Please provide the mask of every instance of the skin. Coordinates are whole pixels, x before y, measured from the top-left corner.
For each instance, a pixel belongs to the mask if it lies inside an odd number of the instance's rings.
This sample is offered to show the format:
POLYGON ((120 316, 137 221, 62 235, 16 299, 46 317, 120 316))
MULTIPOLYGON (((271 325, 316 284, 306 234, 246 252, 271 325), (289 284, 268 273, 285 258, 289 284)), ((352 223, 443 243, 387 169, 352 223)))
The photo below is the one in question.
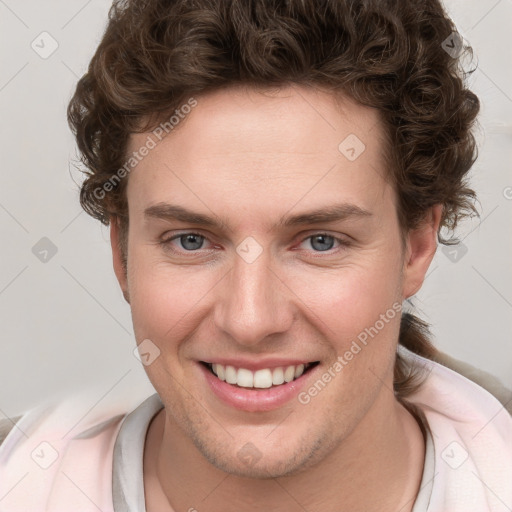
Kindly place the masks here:
MULTIPOLYGON (((403 246, 396 211, 396 194, 384 168, 382 128, 377 111, 323 91, 294 86, 266 92, 236 86, 198 97, 198 105, 130 174, 127 189, 129 224, 126 272, 119 248, 119 226, 114 218, 111 229, 114 269, 124 294, 130 304, 137 343, 149 338, 160 350, 160 356, 144 369, 166 407, 153 419, 147 434, 144 455, 144 483, 147 512, 186 511, 210 512, 303 511, 410 511, 419 489, 424 461, 424 439, 415 418, 397 401, 392 391, 394 357, 399 331, 398 314, 306 405, 294 399, 272 412, 242 412, 222 402, 208 389, 196 362, 217 356, 296 357, 319 362, 325 372, 366 327, 374 326, 381 315, 419 290, 436 249, 441 206, 432 207, 421 226, 407 234, 403 246), (280 218, 343 202, 371 211, 369 216, 290 227, 271 228, 280 218), (225 221, 223 228, 144 217, 145 208, 165 201, 225 221), (349 161, 337 148, 351 132, 367 146, 355 161, 349 161), (255 262, 247 263, 235 249, 249 235, 264 249, 255 262), (188 231, 206 236, 201 247, 187 251, 178 238, 163 245, 158 242, 188 231), (236 453, 250 441, 261 455, 256 464, 246 464, 236 453), (348 246, 328 238, 323 242, 311 236, 321 233, 340 238, 348 246)), ((148 134, 131 135, 129 152, 143 145, 148 134)))

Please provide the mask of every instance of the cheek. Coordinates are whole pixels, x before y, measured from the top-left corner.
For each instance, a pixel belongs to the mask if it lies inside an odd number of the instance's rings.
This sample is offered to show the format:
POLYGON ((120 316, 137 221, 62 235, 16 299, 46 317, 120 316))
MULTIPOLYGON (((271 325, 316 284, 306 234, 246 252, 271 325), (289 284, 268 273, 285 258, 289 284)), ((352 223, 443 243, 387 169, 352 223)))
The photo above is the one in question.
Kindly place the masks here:
POLYGON ((128 266, 128 283, 130 291, 132 316, 137 341, 148 337, 156 342, 168 344, 170 340, 179 338, 194 321, 201 312, 202 304, 207 302, 207 293, 215 284, 214 273, 207 269, 200 270, 196 267, 175 267, 160 261, 156 261, 149 255, 135 249, 131 261, 128 266))
MULTIPOLYGON (((377 264, 366 264, 350 265, 337 269, 294 276, 292 289, 307 307, 302 310, 311 312, 311 321, 324 332, 326 337, 333 340, 332 344, 337 346, 338 350, 342 350, 367 329, 374 325, 380 319, 382 314, 386 315, 385 327, 380 334, 395 337, 400 318, 395 312, 402 306, 399 292, 401 279, 400 270, 396 259, 394 263, 381 257, 377 264)), ((380 321, 378 327, 382 326, 380 321)))

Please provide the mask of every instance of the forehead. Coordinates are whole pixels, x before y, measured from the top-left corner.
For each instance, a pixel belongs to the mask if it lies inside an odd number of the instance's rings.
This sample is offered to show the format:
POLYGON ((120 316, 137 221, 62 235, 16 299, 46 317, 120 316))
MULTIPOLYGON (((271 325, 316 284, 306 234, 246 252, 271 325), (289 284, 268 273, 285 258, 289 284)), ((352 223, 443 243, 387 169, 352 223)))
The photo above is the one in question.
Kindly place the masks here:
MULTIPOLYGON (((130 175, 128 185, 128 200, 131 213, 157 203, 187 201, 203 207, 209 203, 210 210, 220 201, 228 209, 235 206, 280 215, 279 206, 286 210, 299 200, 304 207, 318 207, 322 202, 359 201, 362 209, 384 200, 390 193, 384 166, 384 144, 381 124, 376 110, 358 104, 344 96, 297 86, 290 86, 276 90, 258 90, 239 87, 226 89, 195 98, 197 104, 178 120, 178 124, 137 165, 130 175)), ((129 152, 137 151, 153 134, 149 133, 131 135, 129 152)))

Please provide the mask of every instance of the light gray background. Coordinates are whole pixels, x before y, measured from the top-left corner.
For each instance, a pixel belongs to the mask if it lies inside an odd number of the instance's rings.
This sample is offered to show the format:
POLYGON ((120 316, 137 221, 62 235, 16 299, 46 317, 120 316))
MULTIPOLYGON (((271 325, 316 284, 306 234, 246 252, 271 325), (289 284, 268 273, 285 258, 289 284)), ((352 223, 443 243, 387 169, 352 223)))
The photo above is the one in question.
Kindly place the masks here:
MULTIPOLYGON (((104 0, 70 1, 0 0, 1 65, 0 70, 1 145, 0 216, 1 241, 0 300, 2 348, 0 360, 0 417, 17 415, 62 390, 72 391, 93 382, 97 388, 97 401, 121 386, 142 397, 154 392, 140 363, 133 354, 135 346, 128 304, 124 302, 112 269, 108 230, 82 212, 77 198, 80 175, 70 164, 76 157, 74 141, 66 123, 66 107, 78 78, 84 73, 103 32, 110 3, 104 0), (44 263, 31 250, 42 237, 50 238, 58 252, 44 263), (39 53, 51 49, 47 31, 59 47, 45 60, 30 45, 34 41, 40 45, 39 53)), ((473 46, 478 69, 468 81, 483 103, 478 134, 480 155, 471 176, 481 203, 481 218, 462 225, 459 233, 468 252, 459 246, 457 262, 440 246, 424 286, 412 301, 420 315, 432 324, 438 348, 494 374, 512 388, 512 175, 511 171, 512 153, 512 0, 449 0, 446 5, 462 36, 473 46)))

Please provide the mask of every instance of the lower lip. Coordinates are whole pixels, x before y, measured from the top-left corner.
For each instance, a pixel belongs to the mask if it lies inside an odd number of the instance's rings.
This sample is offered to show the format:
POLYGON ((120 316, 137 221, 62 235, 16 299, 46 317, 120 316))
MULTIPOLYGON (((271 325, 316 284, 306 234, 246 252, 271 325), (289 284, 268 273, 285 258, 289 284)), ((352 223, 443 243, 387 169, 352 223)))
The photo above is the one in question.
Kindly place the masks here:
POLYGON ((319 366, 318 364, 307 371, 298 378, 290 382, 275 387, 258 389, 238 387, 221 380, 217 377, 202 363, 198 363, 208 384, 215 395, 228 404, 238 409, 249 412, 256 412, 273 410, 285 404, 297 395, 312 374, 316 371, 319 366))

